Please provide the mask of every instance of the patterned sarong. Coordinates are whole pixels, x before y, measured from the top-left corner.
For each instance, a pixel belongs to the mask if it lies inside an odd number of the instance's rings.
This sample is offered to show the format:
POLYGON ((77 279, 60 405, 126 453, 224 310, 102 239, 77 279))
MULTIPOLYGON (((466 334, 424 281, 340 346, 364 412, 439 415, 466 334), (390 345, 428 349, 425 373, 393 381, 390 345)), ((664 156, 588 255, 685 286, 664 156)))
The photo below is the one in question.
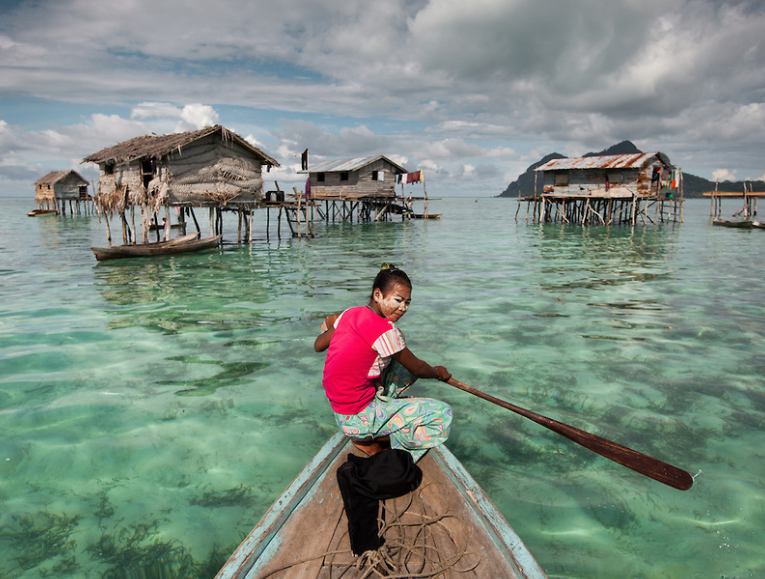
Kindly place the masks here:
POLYGON ((345 435, 355 440, 368 440, 390 435, 391 447, 408 450, 416 463, 429 449, 444 443, 448 437, 453 415, 451 407, 445 403, 434 399, 424 398, 400 397, 417 379, 396 361, 391 361, 384 374, 374 400, 360 413, 353 415, 335 413, 336 422, 345 435))

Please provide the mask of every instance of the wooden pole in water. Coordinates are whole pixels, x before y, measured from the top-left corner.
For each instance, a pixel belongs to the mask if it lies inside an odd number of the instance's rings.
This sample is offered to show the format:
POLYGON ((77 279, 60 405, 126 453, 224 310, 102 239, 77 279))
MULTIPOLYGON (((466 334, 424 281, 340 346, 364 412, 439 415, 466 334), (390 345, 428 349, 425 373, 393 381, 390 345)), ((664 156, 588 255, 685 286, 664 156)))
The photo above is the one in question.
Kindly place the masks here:
POLYGON ((148 242, 149 224, 148 209, 147 202, 143 201, 141 205, 141 221, 142 243, 144 244, 148 242))
POLYGON ((300 219, 301 203, 301 195, 297 191, 296 187, 292 187, 295 194, 297 202, 296 219, 297 231, 297 235, 298 239, 301 239, 301 223, 300 219))
POLYGON ((520 208, 521 198, 521 192, 519 187, 518 195, 517 208, 515 214, 515 221, 517 221, 518 213, 520 208))
POLYGON ((108 217, 108 215, 105 211, 103 213, 104 217, 105 225, 107 233, 107 242, 108 246, 111 246, 112 242, 112 237, 110 225, 108 217))
POLYGON ((189 207, 191 217, 192 217, 194 223, 198 234, 201 235, 201 229, 198 222, 194 211, 192 206, 189 207))

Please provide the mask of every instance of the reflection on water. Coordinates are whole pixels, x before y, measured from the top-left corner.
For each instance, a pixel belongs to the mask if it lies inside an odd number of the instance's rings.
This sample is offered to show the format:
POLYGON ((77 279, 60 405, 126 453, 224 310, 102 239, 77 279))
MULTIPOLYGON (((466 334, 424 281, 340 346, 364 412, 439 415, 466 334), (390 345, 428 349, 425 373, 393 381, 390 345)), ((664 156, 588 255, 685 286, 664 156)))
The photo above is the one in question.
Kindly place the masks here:
POLYGON ((763 448, 765 314, 760 237, 709 226, 706 203, 681 226, 589 228, 518 223, 507 219, 507 200, 444 200, 441 222, 321 225, 311 241, 284 239, 196 254, 96 263, 88 247, 103 244, 104 234, 94 218, 25 222, 6 218, 0 225, 18 244, 3 238, 0 267, 0 576, 4 578, 73 577, 210 577, 335 428, 320 382, 323 360, 311 347, 323 316, 365 302, 378 264, 391 261, 406 269, 414 281, 413 306, 400 325, 412 350, 427 361, 444 364, 462 381, 494 395, 700 474, 692 490, 682 493, 641 477, 519 416, 436 382, 417 383, 417 393, 443 398, 456 409, 450 447, 497 504, 551 578, 612 578, 616 569, 638 578, 759 577, 765 573, 760 555, 765 519, 760 497, 765 468, 757 449, 763 448))

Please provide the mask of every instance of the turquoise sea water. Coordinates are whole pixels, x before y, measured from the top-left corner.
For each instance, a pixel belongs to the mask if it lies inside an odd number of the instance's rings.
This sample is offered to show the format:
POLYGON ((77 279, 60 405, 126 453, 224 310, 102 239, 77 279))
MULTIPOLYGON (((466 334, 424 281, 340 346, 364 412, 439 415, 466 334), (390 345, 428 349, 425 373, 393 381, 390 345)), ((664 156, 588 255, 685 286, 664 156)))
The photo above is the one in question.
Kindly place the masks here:
POLYGON ((551 578, 755 578, 765 576, 764 442, 765 376, 765 232, 711 227, 708 201, 688 201, 683 225, 587 228, 514 222, 514 199, 446 199, 430 204, 444 215, 441 221, 320 226, 316 239, 264 238, 265 215, 257 216, 255 243, 192 254, 97 264, 88 247, 105 244, 105 233, 95 217, 26 218, 32 200, 3 199, 0 230, 0 578, 53 577, 210 577, 335 428, 320 382, 324 358, 311 348, 323 316, 365 302, 378 264, 390 260, 406 270, 414 280, 413 306, 400 325, 413 352, 427 361, 446 365, 457 379, 506 400, 621 443, 697 474, 692 490, 676 491, 605 459, 521 417, 436 381, 421 382, 418 392, 449 401, 456 415, 449 446, 491 497, 551 578))

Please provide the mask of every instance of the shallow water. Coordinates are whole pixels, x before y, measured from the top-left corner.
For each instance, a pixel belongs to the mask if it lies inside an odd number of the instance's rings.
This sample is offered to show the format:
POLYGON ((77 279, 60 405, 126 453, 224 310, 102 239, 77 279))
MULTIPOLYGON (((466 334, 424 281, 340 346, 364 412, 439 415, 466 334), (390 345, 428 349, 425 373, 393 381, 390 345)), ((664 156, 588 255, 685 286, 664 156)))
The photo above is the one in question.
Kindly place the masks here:
POLYGON ((765 510, 763 505, 765 388, 764 232, 711 227, 707 201, 688 201, 682 226, 587 228, 514 222, 514 199, 447 199, 431 203, 444 216, 440 221, 320 226, 316 239, 266 238, 260 214, 256 243, 191 254, 96 264, 89 246, 104 244, 105 233, 95 217, 27 219, 30 200, 4 200, 0 226, 0 577, 212 577, 233 549, 335 429, 320 383, 323 360, 311 347, 323 316, 364 302, 380 262, 391 261, 408 271, 414 282, 413 307, 400 324, 412 351, 429 362, 446 364, 457 379, 506 400, 621 443, 697 474, 692 490, 679 492, 621 467, 517 415, 434 381, 416 385, 419 392, 449 401, 456 414, 449 447, 493 499, 550 578, 753 578, 765 575, 761 546, 765 540, 765 510))

